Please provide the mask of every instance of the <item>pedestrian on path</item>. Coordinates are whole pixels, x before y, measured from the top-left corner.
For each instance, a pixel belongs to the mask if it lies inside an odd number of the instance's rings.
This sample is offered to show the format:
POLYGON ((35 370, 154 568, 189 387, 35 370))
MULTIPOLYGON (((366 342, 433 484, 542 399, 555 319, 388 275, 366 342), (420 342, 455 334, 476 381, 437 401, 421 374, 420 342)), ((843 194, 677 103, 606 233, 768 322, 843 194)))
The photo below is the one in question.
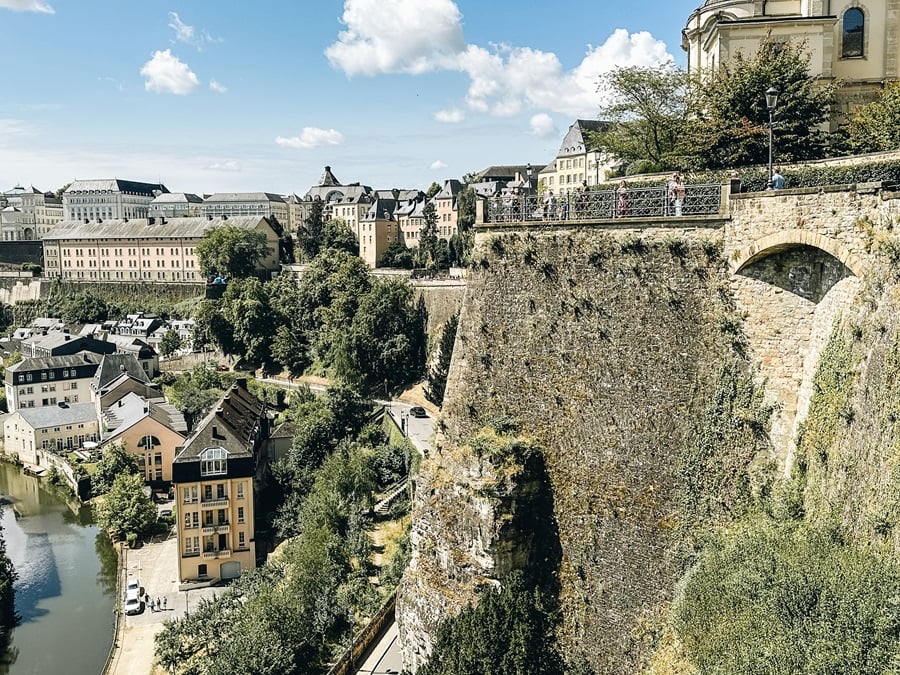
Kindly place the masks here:
POLYGON ((167 598, 165 595, 163 598, 163 610, 166 610, 167 606, 167 598))
POLYGON ((160 611, 161 607, 161 601, 159 597, 157 596, 155 601, 156 611, 160 611))

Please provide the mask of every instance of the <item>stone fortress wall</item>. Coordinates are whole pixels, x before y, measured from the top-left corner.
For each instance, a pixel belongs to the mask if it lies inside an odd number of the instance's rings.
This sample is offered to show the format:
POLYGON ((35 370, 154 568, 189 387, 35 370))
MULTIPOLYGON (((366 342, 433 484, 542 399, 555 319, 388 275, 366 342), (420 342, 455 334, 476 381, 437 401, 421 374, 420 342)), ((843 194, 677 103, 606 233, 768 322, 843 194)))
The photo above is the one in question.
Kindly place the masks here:
POLYGON ((599 672, 637 672, 646 662, 650 627, 670 603, 691 545, 698 503, 714 505, 703 511, 713 517, 736 488, 727 482, 740 468, 767 463, 789 471, 795 432, 808 407, 813 370, 834 323, 850 307, 873 268, 884 265, 883 242, 891 239, 900 196, 873 185, 820 190, 799 190, 731 196, 719 217, 664 219, 643 223, 602 222, 585 226, 539 223, 531 227, 480 228, 476 238, 475 268, 469 278, 435 450, 423 464, 416 493, 412 531, 413 557, 398 596, 397 614, 406 665, 417 668, 430 651, 438 623, 512 568, 543 563, 556 574, 562 618, 559 636, 568 658, 582 656, 599 672), (747 436, 699 465, 694 451, 704 413, 714 404, 725 372, 730 368, 755 376, 774 410, 769 445, 747 436), (499 420, 513 421, 518 434, 542 448, 543 466, 514 472, 473 450, 467 440, 499 420))

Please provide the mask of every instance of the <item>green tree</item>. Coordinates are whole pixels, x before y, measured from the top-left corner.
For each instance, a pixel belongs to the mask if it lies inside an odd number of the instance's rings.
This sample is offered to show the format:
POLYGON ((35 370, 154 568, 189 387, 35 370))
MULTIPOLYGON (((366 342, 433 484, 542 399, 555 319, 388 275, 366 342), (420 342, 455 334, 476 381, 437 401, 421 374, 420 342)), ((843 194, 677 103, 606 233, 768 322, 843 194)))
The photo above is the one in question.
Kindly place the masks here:
POLYGON ((223 318, 231 328, 235 344, 246 361, 251 364, 265 366, 271 362, 271 346, 273 338, 273 317, 269 302, 269 296, 263 283, 256 278, 232 279, 221 300, 220 310, 223 318))
POLYGON ((460 232, 469 232, 474 225, 476 217, 476 206, 477 196, 471 187, 467 186, 460 191, 457 197, 457 226, 460 232))
POLYGON ((321 247, 321 239, 324 226, 324 204, 320 199, 316 199, 311 204, 309 213, 300 226, 297 233, 298 241, 298 248, 304 262, 309 262, 318 255, 321 247))
POLYGON ((240 347, 235 340, 233 328, 222 315, 220 301, 203 300, 198 306, 193 317, 195 322, 193 334, 193 349, 204 350, 209 346, 217 346, 227 355, 238 353, 240 347))
POLYGON ((431 199, 442 190, 442 186, 436 182, 432 182, 431 187, 430 185, 427 191, 426 190, 426 195, 429 200, 431 199))
POLYGON ((91 477, 91 491, 93 496, 105 494, 109 492, 117 476, 125 474, 139 474, 139 466, 137 457, 128 453, 123 443, 117 442, 106 446, 103 450, 100 460, 96 463, 96 471, 91 477))
POLYGON ((438 239, 437 216, 436 209, 433 202, 429 202, 423 210, 424 223, 420 231, 418 252, 419 256, 417 262, 417 266, 433 268, 437 265, 439 237, 438 239))
POLYGON ((893 150, 900 146, 900 82, 886 83, 880 97, 854 112, 845 128, 849 148, 855 153, 875 152, 893 150))
POLYGON ((691 123, 683 130, 681 147, 685 155, 691 155, 695 166, 714 168, 730 167, 765 163, 768 159, 768 111, 764 93, 770 86, 779 91, 774 127, 775 148, 777 161, 791 161, 821 158, 826 152, 826 134, 818 127, 828 120, 835 85, 825 83, 810 75, 808 55, 803 44, 775 41, 768 36, 751 59, 739 51, 731 61, 721 66, 717 72, 699 74, 691 89, 691 123))
POLYGON ((11 629, 18 623, 19 617, 15 610, 15 595, 14 586, 18 579, 18 575, 7 553, 5 539, 2 526, 0 526, 0 646, 8 644, 11 629))
POLYGON ((159 348, 162 355, 168 357, 172 355, 180 349, 182 345, 182 341, 177 331, 170 329, 160 338, 159 348))
POLYGON ((233 374, 219 372, 213 364, 199 363, 190 371, 180 373, 172 384, 164 386, 164 392, 167 400, 184 414, 190 427, 195 419, 202 418, 233 380, 233 374))
POLYGON ((136 474, 123 473, 116 476, 110 489, 102 500, 94 506, 94 513, 99 526, 110 534, 114 540, 121 539, 132 533, 140 537, 151 530, 157 519, 157 510, 150 497, 144 493, 142 477, 136 474))
POLYGON ((425 330, 426 314, 423 302, 416 302, 414 291, 407 283, 397 280, 378 280, 362 299, 348 330, 343 333, 335 364, 337 374, 353 385, 372 388, 386 382, 390 387, 415 381, 422 375, 425 359, 425 330))
POLYGON ((326 222, 322 229, 321 240, 321 249, 332 249, 344 251, 353 255, 358 255, 359 249, 359 244, 350 226, 343 220, 333 218, 326 222))
POLYGON ((87 290, 75 294, 60 303, 59 314, 63 321, 67 323, 93 323, 105 321, 109 314, 109 308, 106 302, 100 297, 87 290))
POLYGON ((426 399, 440 407, 443 403, 449 369, 458 326, 459 313, 457 312, 447 320, 442 329, 441 337, 434 363, 427 373, 427 386, 425 393, 426 399))
POLYGON ((209 228, 197 244, 195 251, 202 273, 208 276, 217 275, 232 278, 238 278, 250 276, 257 270, 258 264, 272 252, 268 246, 265 232, 245 229, 230 224, 209 228))
POLYGON ((378 267, 387 267, 405 269, 412 269, 414 266, 414 254, 413 249, 408 248, 403 242, 396 240, 391 242, 383 252, 378 262, 378 267))
POLYGON ((520 573, 513 573, 504 582, 500 590, 487 589, 483 593, 477 605, 464 608, 456 617, 446 619, 439 627, 433 651, 427 663, 418 670, 419 675, 465 675, 476 673, 487 675, 558 675, 565 672, 564 662, 554 646, 552 637, 553 617, 548 601, 539 591, 528 589, 520 573))
POLYGON ((618 67, 602 76, 598 88, 609 102, 600 108, 600 118, 610 123, 605 129, 588 135, 591 147, 598 147, 628 163, 642 160, 646 170, 664 170, 677 164, 676 147, 684 129, 687 100, 687 77, 685 72, 670 62, 656 67, 618 67))

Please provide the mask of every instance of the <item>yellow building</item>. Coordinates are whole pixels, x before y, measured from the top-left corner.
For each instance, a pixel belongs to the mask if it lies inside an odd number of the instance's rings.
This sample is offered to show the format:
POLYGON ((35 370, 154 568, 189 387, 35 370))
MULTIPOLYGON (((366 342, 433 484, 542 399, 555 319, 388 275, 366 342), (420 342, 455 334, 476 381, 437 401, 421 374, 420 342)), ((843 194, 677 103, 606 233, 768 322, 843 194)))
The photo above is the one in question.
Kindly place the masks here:
POLYGON ((238 379, 194 430, 177 452, 172 469, 177 509, 178 575, 181 582, 237 578, 243 571, 256 568, 256 555, 254 533, 254 481, 257 459, 264 452, 268 433, 268 422, 265 405, 249 393, 244 379, 238 379))
POLYGON ((761 41, 769 37, 777 43, 789 40, 796 44, 803 44, 810 57, 810 71, 813 76, 841 82, 838 94, 838 117, 878 96, 884 81, 897 80, 900 75, 900 16, 895 3, 884 0, 869 0, 838 3, 827 0, 707 0, 691 14, 683 30, 682 48, 686 51, 689 71, 698 72, 713 70, 730 61, 739 51, 749 58, 755 54, 761 41))
POLYGON ((270 254, 258 263, 261 271, 278 270, 278 237, 265 217, 257 216, 225 217, 213 219, 197 217, 168 219, 161 218, 85 221, 62 221, 43 239, 45 274, 51 278, 78 280, 205 284, 206 280, 196 259, 195 248, 209 229, 225 225, 264 232, 270 254))

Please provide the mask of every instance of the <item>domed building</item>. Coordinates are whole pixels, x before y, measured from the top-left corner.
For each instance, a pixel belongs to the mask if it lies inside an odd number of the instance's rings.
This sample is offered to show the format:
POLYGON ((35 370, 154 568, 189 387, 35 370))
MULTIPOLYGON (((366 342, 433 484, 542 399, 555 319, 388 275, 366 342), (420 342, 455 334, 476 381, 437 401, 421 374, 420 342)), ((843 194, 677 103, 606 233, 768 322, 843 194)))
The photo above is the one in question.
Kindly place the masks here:
POLYGON ((682 46, 688 55, 688 69, 692 72, 715 69, 739 52, 751 57, 768 34, 776 42, 804 43, 811 59, 810 70, 813 75, 841 82, 836 113, 840 116, 877 97, 884 82, 897 79, 900 56, 900 16, 897 1, 885 0, 707 0, 690 15, 683 31, 682 46))

